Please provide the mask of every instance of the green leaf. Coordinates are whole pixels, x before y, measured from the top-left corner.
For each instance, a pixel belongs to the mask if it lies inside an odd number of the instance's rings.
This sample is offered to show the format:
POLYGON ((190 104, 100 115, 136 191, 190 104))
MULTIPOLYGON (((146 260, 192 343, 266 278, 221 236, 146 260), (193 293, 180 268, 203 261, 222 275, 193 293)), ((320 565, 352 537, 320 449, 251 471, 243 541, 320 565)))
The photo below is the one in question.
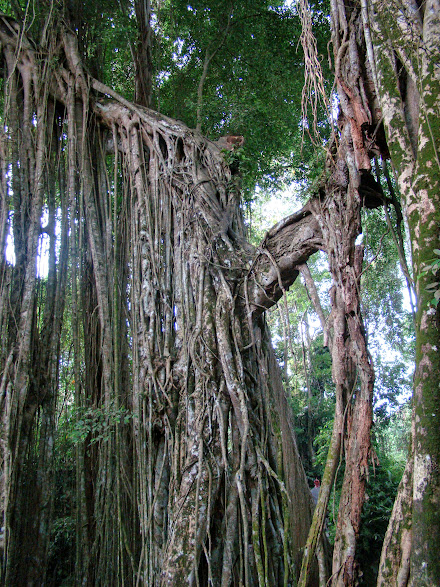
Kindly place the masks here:
POLYGON ((433 282, 426 286, 426 289, 427 291, 436 290, 440 284, 440 282, 433 282))

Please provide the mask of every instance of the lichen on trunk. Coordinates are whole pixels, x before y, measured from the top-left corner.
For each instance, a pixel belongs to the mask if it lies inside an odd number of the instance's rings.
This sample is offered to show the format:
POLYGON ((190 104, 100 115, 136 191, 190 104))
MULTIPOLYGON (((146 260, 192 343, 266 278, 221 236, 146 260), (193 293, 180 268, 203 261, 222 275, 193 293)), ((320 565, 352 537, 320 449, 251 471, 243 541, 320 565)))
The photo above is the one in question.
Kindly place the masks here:
POLYGON ((437 0, 432 0, 416 6, 411 2, 393 3, 389 6, 375 1, 367 13, 369 25, 372 31, 371 52, 376 72, 376 90, 380 100, 391 158, 404 204, 412 248, 413 273, 417 296, 416 331, 416 368, 414 380, 413 413, 413 446, 404 483, 400 486, 395 508, 390 521, 390 528, 401 526, 402 507, 398 504, 410 504, 412 510, 404 512, 408 521, 398 533, 401 543, 397 546, 394 539, 384 543, 379 581, 383 582, 393 576, 393 585, 432 585, 440 582, 440 567, 435 547, 440 537, 440 522, 438 505, 440 498, 440 484, 438 469, 440 440, 438 423, 439 389, 439 342, 440 308, 433 301, 431 283, 436 278, 429 269, 435 250, 439 248, 439 183, 440 171, 439 148, 440 79, 438 70, 440 37, 440 8, 437 0), (407 531, 411 526, 411 537, 407 531))

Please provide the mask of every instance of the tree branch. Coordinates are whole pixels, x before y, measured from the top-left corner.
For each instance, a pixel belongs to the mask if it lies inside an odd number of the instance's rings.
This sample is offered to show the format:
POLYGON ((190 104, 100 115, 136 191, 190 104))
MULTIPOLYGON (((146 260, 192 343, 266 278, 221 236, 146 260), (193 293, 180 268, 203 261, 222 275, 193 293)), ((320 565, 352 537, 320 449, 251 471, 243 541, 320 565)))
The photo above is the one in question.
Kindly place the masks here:
POLYGON ((308 258, 319 250, 323 250, 322 233, 318 222, 312 214, 310 206, 311 199, 301 210, 282 220, 269 230, 259 248, 251 270, 252 279, 249 283, 249 296, 251 311, 258 314, 274 305, 281 297, 284 291, 288 289, 295 281, 299 272, 299 265, 306 262, 308 258))

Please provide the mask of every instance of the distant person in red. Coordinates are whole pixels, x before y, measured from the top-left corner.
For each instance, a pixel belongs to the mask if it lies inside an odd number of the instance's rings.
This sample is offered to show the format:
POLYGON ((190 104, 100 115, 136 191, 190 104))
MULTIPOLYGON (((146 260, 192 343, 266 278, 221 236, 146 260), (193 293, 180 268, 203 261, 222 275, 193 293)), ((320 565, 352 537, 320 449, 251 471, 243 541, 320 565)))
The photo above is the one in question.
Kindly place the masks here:
POLYGON ((320 488, 320 483, 319 479, 316 478, 314 481, 314 486, 311 490, 312 497, 315 504, 316 505, 318 501, 318 499, 320 488))

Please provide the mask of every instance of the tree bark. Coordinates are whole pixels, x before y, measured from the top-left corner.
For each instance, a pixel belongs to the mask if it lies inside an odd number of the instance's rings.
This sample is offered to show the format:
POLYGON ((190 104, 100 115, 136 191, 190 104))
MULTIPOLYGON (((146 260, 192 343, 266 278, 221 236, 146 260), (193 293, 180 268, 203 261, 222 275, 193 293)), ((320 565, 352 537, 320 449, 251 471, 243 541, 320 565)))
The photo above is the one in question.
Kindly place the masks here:
MULTIPOLYGON (((293 426, 262 313, 298 275, 293 265, 308 258, 321 244, 320 230, 307 210, 272 230, 257 256, 246 243, 237 187, 218 147, 178 123, 142 107, 132 105, 83 71, 76 40, 70 31, 61 31, 57 48, 61 57, 38 107, 44 111, 45 99, 52 99, 68 124, 66 175, 69 179, 70 214, 78 215, 78 229, 73 225, 84 251, 79 268, 83 343, 75 345, 84 363, 84 398, 77 388, 77 403, 83 404, 87 437, 78 475, 78 508, 86 504, 86 514, 77 518, 91 552, 77 552, 80 582, 122 585, 141 583, 153 585, 190 584, 286 584, 295 578, 295 562, 305 541, 311 514, 309 492, 295 442, 293 426), (132 361, 133 384, 118 375, 124 336, 130 340, 131 350, 125 349, 132 361), (119 173, 124 177, 121 210, 117 196, 119 173), (120 421, 120 407, 130 411, 128 420, 120 421), (115 151, 109 154, 105 147, 110 135, 115 151), (114 169, 114 184, 105 173, 109 167, 114 169), (130 452, 134 457, 133 467, 128 466, 130 452)), ((23 531, 12 516, 6 517, 7 581, 24 584, 31 579, 17 547, 23 531)), ((25 518, 23 488, 9 484, 9 507, 25 518)), ((13 66, 17 34, 8 29, 2 33, 3 50, 13 66)), ((18 59, 17 75, 24 76, 24 64, 32 63, 33 50, 24 43, 18 59)), ((38 227, 44 191, 39 191, 31 226, 38 227)), ((46 119, 37 118, 37 130, 43 138, 51 134, 46 119)), ((32 108, 25 111, 25 132, 32 132, 32 108)), ((27 359, 35 349, 29 336, 22 357, 27 359)), ((29 248, 28 264, 35 263, 36 246, 29 248)), ((27 447, 17 446, 18 464, 27 447)), ((38 421, 35 402, 29 423, 38 421)), ((36 154, 44 161, 45 145, 36 154)), ((25 373, 17 373, 25 385, 25 373)), ((28 295, 31 308, 36 299, 28 295)))
POLYGON ((367 348, 366 337, 360 310, 360 281, 363 253, 362 248, 356 246, 356 238, 361 233, 360 212, 362 205, 376 207, 381 199, 373 202, 364 187, 371 174, 371 155, 378 147, 370 136, 377 124, 377 118, 368 96, 371 79, 365 64, 365 48, 359 40, 361 25, 361 13, 358 6, 348 2, 333 0, 331 4, 332 37, 335 63, 335 75, 340 106, 338 129, 328 153, 326 167, 328 178, 321 188, 321 198, 313 201, 313 213, 321 229, 324 248, 328 254, 330 270, 333 279, 332 310, 329 322, 334 331, 331 344, 333 379, 336 385, 336 407, 334 427, 320 495, 314 517, 301 573, 300 584, 306 586, 311 561, 322 530, 328 500, 342 445, 345 456, 345 472, 340 501, 333 559, 332 585, 353 585, 356 579, 356 544, 360 529, 361 513, 365 495, 365 487, 368 476, 374 371, 367 348))
MULTIPOLYGON (((430 0, 419 7, 410 2, 393 5, 394 11, 379 2, 373 2, 367 14, 372 34, 370 47, 376 73, 376 90, 380 100, 391 158, 405 206, 412 247, 413 270, 417 296, 416 331, 416 368, 414 382, 414 414, 413 418, 414 466, 413 474, 405 476, 406 483, 412 483, 412 521, 410 569, 407 585, 432 585, 440 582, 440 564, 434 546, 439 541, 440 523, 438 507, 440 496, 440 482, 438 470, 440 440, 438 423, 439 387, 439 356, 438 352, 440 315, 439 306, 432 303, 432 294, 429 288, 433 275, 427 270, 433 258, 433 251, 440 246, 438 229, 439 219, 438 191, 440 174, 439 149, 439 101, 440 79, 438 70, 440 30, 439 3, 430 0)), ((394 576, 398 575, 400 560, 394 556, 394 545, 387 540, 382 555, 382 573, 378 580, 383 581, 385 571, 394 570, 394 576)), ((408 486, 400 485, 397 503, 408 502, 408 486)), ((402 532, 400 550, 407 554, 408 533, 402 532)), ((391 527, 399 523, 400 509, 397 504, 390 522, 391 527)))
POLYGON ((150 0, 136 0, 134 4, 138 28, 138 38, 136 46, 134 50, 135 80, 135 102, 146 107, 150 107, 152 98, 153 82, 152 43, 151 15, 152 15, 150 0))

